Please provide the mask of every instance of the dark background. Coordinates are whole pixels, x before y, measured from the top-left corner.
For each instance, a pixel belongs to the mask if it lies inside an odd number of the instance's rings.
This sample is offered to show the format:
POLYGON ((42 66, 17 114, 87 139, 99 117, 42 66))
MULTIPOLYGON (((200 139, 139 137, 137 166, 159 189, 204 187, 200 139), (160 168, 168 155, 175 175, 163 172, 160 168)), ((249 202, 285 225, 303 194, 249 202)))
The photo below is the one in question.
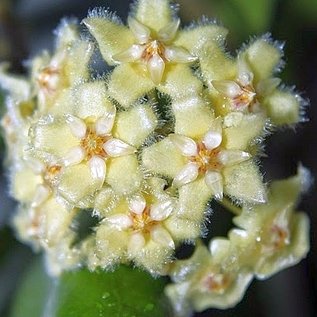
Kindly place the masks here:
MULTIPOLYGON (((298 162, 309 168, 316 179, 317 171, 317 144, 316 140, 317 123, 317 0, 179 0, 181 17, 184 24, 203 15, 216 19, 229 28, 228 49, 234 54, 238 48, 252 36, 270 32, 275 40, 286 41, 285 52, 286 67, 281 76, 287 85, 296 85, 296 89, 303 92, 303 97, 311 100, 309 106, 306 117, 310 120, 294 129, 286 129, 276 132, 266 143, 266 151, 267 157, 262 159, 262 167, 266 181, 291 175, 296 172, 298 162)), ((125 20, 130 1, 126 0, 107 1, 93 0, 0 0, 0 61, 9 60, 17 73, 25 72, 22 62, 45 48, 53 49, 53 31, 61 18, 72 16, 82 19, 86 16, 88 9, 97 6, 109 7, 125 20)), ((228 310, 209 310, 196 316, 223 317, 227 316, 288 317, 310 317, 317 316, 316 300, 317 252, 316 230, 317 226, 317 197, 316 188, 315 185, 303 199, 300 208, 309 214, 311 221, 311 250, 306 259, 296 266, 279 273, 265 281, 254 281, 248 289, 244 298, 236 308, 228 310)), ((14 202, 7 196, 7 182, 5 172, 2 167, 0 182, 0 316, 6 317, 13 298, 34 256, 30 250, 16 241, 8 224, 15 207, 14 202)), ((215 213, 212 219, 212 227, 214 235, 225 234, 224 224, 229 218, 221 211, 215 213)), ((3 160, 3 143, 1 143, 0 156, 3 160)))

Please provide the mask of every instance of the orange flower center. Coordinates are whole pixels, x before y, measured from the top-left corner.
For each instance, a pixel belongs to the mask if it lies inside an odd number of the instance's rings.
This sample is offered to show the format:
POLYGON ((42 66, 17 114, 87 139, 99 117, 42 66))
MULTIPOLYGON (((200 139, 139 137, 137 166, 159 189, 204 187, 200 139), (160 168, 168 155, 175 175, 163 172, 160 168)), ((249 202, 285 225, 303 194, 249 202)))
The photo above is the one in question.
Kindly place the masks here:
POLYGON ((44 179, 49 186, 50 186, 55 182, 58 175, 61 172, 62 166, 58 165, 54 165, 47 167, 45 172, 44 173, 44 179))
POLYGON ((156 224, 157 224, 157 221, 153 220, 150 216, 150 207, 147 206, 142 213, 143 214, 135 214, 134 212, 130 212, 130 216, 133 222, 132 229, 133 231, 138 232, 149 233, 151 228, 156 224))
POLYGON ((98 135, 92 128, 88 128, 86 134, 86 136, 81 140, 80 145, 85 151, 86 152, 86 156, 88 160, 92 157, 96 155, 101 156, 106 158, 107 154, 103 148, 104 143, 110 139, 110 135, 98 135))
POLYGON ((61 72, 57 69, 53 67, 45 67, 40 73, 38 76, 37 80, 41 88, 45 90, 50 93, 55 91, 56 87, 55 88, 57 77, 60 73, 61 72))
POLYGON ((218 171, 222 168, 222 164, 219 162, 218 155, 221 150, 220 147, 218 147, 212 150, 208 150, 205 145, 201 142, 202 143, 198 143, 198 153, 196 156, 190 157, 190 161, 194 162, 195 163, 199 166, 199 173, 203 174, 207 172, 209 170, 214 170, 218 171))
POLYGON ((252 108, 252 107, 256 102, 256 94, 254 89, 252 85, 242 86, 240 85, 241 90, 242 90, 241 94, 234 98, 233 99, 233 104, 235 108, 241 108, 248 107, 249 112, 252 108))
POLYGON ((289 244, 289 234, 287 229, 281 228, 281 227, 277 225, 273 225, 271 228, 270 233, 270 243, 274 249, 275 250, 279 250, 283 248, 288 244, 289 244))
POLYGON ((230 277, 226 274, 221 273, 217 273, 211 272, 204 278, 203 283, 204 288, 209 292, 211 292, 219 294, 223 294, 227 288, 228 288, 231 282, 231 281, 230 277))
POLYGON ((146 46, 141 57, 146 62, 150 60, 153 56, 157 54, 158 55, 164 60, 165 60, 165 49, 164 45, 160 42, 156 40, 154 40, 147 44, 146 45, 146 46))

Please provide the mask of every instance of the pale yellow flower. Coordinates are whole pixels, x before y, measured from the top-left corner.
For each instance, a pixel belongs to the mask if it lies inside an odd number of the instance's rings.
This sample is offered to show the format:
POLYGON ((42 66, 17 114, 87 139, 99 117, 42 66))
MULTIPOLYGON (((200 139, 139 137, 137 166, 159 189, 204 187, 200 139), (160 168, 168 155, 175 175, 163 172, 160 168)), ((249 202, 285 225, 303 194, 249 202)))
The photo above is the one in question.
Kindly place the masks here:
POLYGON ((195 62, 197 52, 202 45, 208 41, 215 43, 227 33, 225 29, 213 23, 204 22, 183 30, 179 30, 180 21, 176 16, 169 0, 139 0, 134 4, 134 9, 128 18, 128 28, 124 26, 114 14, 104 10, 93 10, 89 16, 83 22, 97 41, 101 53, 106 62, 110 65, 120 64, 112 72, 109 87, 110 95, 125 107, 129 106, 132 102, 145 95, 156 87, 164 92, 181 94, 185 93, 185 86, 197 86, 197 80, 190 70, 190 63, 195 62), (129 86, 129 90, 122 91, 122 86, 129 86), (181 90, 176 88, 182 86, 181 90))
POLYGON ((191 316, 191 311, 202 311, 208 308, 226 309, 235 306, 242 298, 246 289, 250 283, 253 277, 252 272, 246 267, 241 266, 235 249, 231 244, 229 240, 222 238, 215 238, 210 243, 209 250, 204 246, 199 243, 192 257, 186 260, 180 260, 175 262, 171 267, 170 275, 174 283, 167 286, 165 290, 166 295, 170 298, 173 305, 176 316, 191 316))
POLYGON ((281 270, 297 263, 306 256, 309 248, 309 221, 307 217, 304 213, 296 213, 295 210, 300 194, 305 188, 310 181, 308 172, 301 166, 297 175, 288 179, 273 182, 270 189, 267 204, 261 206, 247 207, 243 208, 242 214, 233 220, 241 229, 235 229, 231 231, 230 238, 236 245, 241 247, 244 253, 245 261, 254 267, 254 271, 256 276, 261 279, 267 278, 281 270))
MULTIPOLYGON (((198 135, 192 138, 182 134, 170 134, 168 137, 144 150, 143 155, 143 163, 148 170, 173 178, 173 184, 178 187, 183 187, 188 184, 193 183, 192 189, 203 179, 205 183, 198 186, 199 192, 194 191, 196 195, 203 195, 202 193, 209 193, 209 198, 213 197, 221 200, 224 194, 230 195, 236 199, 257 202, 265 202, 265 192, 255 164, 251 159, 251 154, 246 151, 244 151, 258 130, 257 124, 261 127, 262 120, 256 117, 241 120, 237 127, 224 128, 221 117, 209 121, 209 126, 202 135, 198 135), (254 129, 251 134, 239 133, 250 123, 249 129, 254 129), (249 185, 248 182, 252 183, 252 189, 249 185), (251 126, 252 122, 256 125, 251 126)), ((192 124, 196 126, 195 118, 192 118, 192 124)))
POLYGON ((150 133, 154 130, 157 124, 157 118, 149 104, 140 103, 128 110, 117 113, 115 106, 108 100, 106 88, 101 81, 92 83, 86 83, 79 86, 74 90, 74 94, 68 99, 69 103, 55 115, 43 116, 32 125, 30 137, 32 154, 50 164, 57 163, 64 167, 59 181, 55 186, 59 195, 63 196, 69 203, 78 204, 84 208, 91 204, 91 197, 102 186, 105 181, 113 187, 117 193, 122 194, 130 193, 138 189, 141 183, 142 177, 136 154, 137 148, 141 146, 150 133))

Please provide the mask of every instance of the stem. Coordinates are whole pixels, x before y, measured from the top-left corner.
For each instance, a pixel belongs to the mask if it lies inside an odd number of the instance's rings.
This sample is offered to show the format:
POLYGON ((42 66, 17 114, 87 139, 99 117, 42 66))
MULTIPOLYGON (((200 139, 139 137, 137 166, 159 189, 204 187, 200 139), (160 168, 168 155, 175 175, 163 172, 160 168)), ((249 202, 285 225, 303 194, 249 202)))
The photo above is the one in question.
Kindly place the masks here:
POLYGON ((236 215, 240 215, 242 213, 242 209, 239 207, 235 205, 227 198, 223 198, 222 201, 219 201, 220 204, 224 207, 231 212, 236 215))

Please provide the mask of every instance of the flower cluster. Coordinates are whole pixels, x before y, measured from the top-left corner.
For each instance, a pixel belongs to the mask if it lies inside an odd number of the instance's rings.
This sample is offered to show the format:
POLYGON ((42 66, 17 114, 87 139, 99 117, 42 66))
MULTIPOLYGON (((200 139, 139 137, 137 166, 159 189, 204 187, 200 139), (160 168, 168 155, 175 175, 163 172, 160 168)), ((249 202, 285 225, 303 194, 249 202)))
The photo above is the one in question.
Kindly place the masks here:
POLYGON ((264 278, 303 259, 308 251, 308 220, 304 214, 294 212, 297 200, 308 177, 304 167, 292 178, 274 183, 267 190, 257 162, 263 151, 262 144, 273 127, 290 126, 301 121, 304 102, 293 90, 282 85, 276 75, 281 66, 282 48, 267 35, 251 41, 234 58, 223 49, 227 29, 205 19, 186 28, 181 28, 180 22, 169 0, 137 0, 125 26, 117 16, 104 9, 94 9, 83 22, 91 36, 81 36, 77 20, 63 21, 58 29, 55 53, 44 52, 30 61, 28 77, 10 75, 5 64, 0 64, 0 85, 8 92, 6 100, 7 111, 1 121, 7 144, 12 196, 20 203, 13 221, 19 237, 39 250, 44 249, 51 274, 81 266, 108 269, 119 263, 132 263, 156 275, 169 275, 174 283, 166 287, 166 294, 172 301, 176 315, 187 316, 193 309, 200 311, 209 307, 226 308, 238 303, 253 277, 264 278), (227 238, 213 238, 208 251, 201 241, 208 230, 209 202, 214 199, 219 204, 230 205, 241 214, 233 220, 237 228, 231 230, 227 238), (181 261, 176 259, 174 251, 184 243, 197 245, 193 257, 181 261), (114 68, 108 73, 98 75, 92 60, 97 49, 105 62, 114 68))

